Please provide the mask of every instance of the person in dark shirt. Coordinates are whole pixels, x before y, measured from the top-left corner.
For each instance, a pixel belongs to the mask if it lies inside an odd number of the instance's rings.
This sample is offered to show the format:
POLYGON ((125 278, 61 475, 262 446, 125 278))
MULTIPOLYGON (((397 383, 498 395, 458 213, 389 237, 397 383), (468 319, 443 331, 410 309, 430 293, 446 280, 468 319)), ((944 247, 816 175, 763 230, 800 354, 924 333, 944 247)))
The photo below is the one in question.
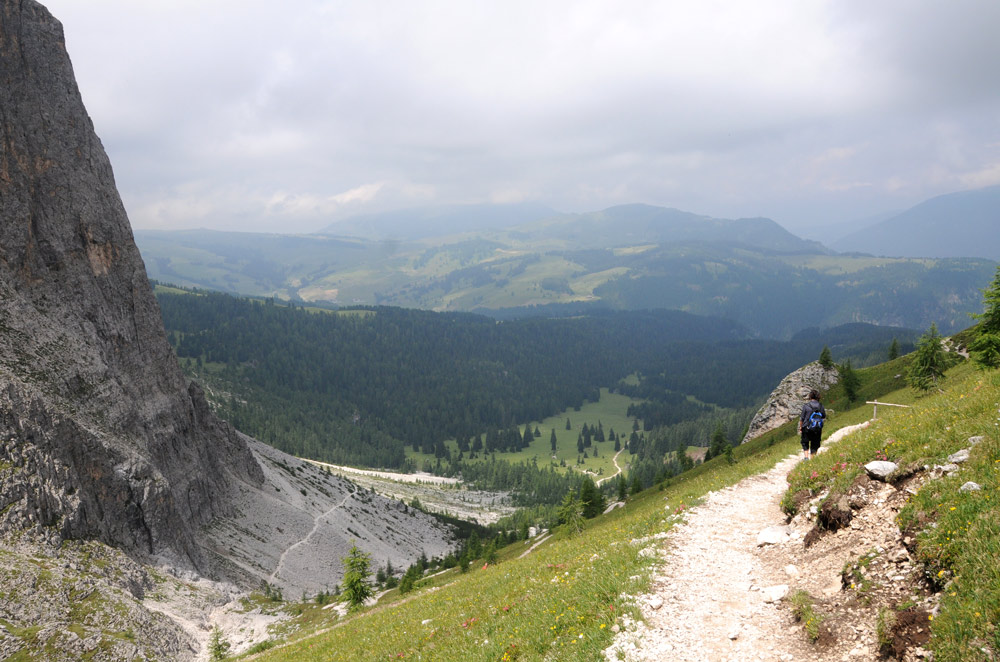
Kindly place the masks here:
POLYGON ((799 430, 801 437, 801 444, 805 460, 811 459, 818 451, 821 443, 822 427, 825 420, 825 410, 820 401, 820 393, 814 389, 809 392, 809 399, 802 407, 799 423, 799 430))

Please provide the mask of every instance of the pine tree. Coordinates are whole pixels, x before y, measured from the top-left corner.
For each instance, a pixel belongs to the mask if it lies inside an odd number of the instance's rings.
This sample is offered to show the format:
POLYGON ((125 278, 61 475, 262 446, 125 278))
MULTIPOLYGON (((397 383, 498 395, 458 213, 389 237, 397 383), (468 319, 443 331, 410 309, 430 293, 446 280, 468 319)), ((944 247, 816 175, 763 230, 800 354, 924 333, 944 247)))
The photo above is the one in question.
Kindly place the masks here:
POLYGON ((1000 333, 1000 266, 998 266, 996 274, 989 287, 983 290, 983 296, 984 312, 973 316, 980 321, 980 330, 989 333, 1000 333))
POLYGON ((551 450, 554 454, 557 450, 557 438, 554 427, 551 432, 550 439, 551 450))
POLYGON ((374 594, 372 587, 369 583, 370 573, 370 555, 361 551, 356 545, 352 545, 348 555, 343 560, 345 571, 343 578, 344 587, 343 592, 352 610, 358 608, 374 594))
POLYGON ((821 366, 826 369, 830 369, 833 365, 832 355, 828 346, 824 345, 818 360, 821 366))
POLYGON ((840 383, 842 384, 844 391, 848 398, 849 402, 855 402, 858 397, 858 389, 860 386, 860 380, 853 368, 849 358, 841 365, 837 367, 840 374, 840 383))
POLYGON ((722 423, 718 422, 712 436, 705 458, 707 460, 721 455, 725 452, 725 448, 729 446, 722 423))
POLYGON ((888 359, 891 360, 898 358, 899 354, 899 344, 897 338, 894 337, 888 351, 888 359))
POLYGON ((231 645, 227 640, 223 638, 222 633, 219 627, 215 625, 211 632, 208 648, 209 655, 212 662, 220 661, 225 659, 229 652, 231 645))
POLYGON ((399 591, 404 594, 410 592, 415 586, 415 581, 421 577, 421 572, 417 564, 415 564, 410 566, 404 574, 399 585, 399 591))
POLYGON ((990 286, 983 290, 984 300, 984 313, 972 316, 981 320, 976 330, 975 336, 969 346, 973 359, 979 368, 984 369, 1000 368, 1000 268, 998 266, 996 275, 990 286))
POLYGON ((936 386, 943 378, 949 362, 947 354, 942 346, 942 338, 937 329, 936 324, 932 323, 928 331, 919 339, 913 360, 907 372, 908 381, 915 390, 927 391, 936 386))
POLYGON ((625 478, 623 474, 619 475, 617 495, 619 501, 624 502, 627 497, 627 486, 625 478))
POLYGON ((605 504, 603 495, 590 478, 585 478, 582 482, 580 488, 580 502, 583 516, 588 519, 595 517, 603 511, 605 504))
POLYGON ((565 429, 567 430, 571 430, 572 428, 571 423, 569 418, 567 418, 566 421, 565 429))
POLYGON ((582 530, 583 520, 580 502, 576 497, 574 491, 570 490, 564 497, 558 512, 559 522, 564 525, 572 533, 577 533, 582 530))

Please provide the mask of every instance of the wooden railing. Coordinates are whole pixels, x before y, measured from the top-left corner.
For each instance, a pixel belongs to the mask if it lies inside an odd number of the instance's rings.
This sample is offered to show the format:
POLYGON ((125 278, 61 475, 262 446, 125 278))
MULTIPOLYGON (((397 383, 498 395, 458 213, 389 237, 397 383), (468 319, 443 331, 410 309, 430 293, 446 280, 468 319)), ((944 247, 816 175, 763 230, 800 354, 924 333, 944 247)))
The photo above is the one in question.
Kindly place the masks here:
POLYGON ((906 405, 896 404, 883 402, 875 401, 866 401, 866 404, 871 404, 874 406, 873 415, 873 420, 877 418, 877 409, 879 405, 895 407, 910 408, 910 406, 906 405))

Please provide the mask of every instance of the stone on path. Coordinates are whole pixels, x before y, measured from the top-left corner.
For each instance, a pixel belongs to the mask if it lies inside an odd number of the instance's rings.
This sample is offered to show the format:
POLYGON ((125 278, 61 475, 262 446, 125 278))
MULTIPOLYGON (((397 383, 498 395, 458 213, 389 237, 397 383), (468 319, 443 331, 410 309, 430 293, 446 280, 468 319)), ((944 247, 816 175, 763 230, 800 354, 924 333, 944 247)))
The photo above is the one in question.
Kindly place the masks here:
POLYGON ((789 589, 789 585, 777 585, 762 589, 763 598, 765 603, 773 603, 778 602, 788 595, 789 589))
POLYGON ((886 461, 874 461, 865 465, 865 470, 872 479, 886 481, 889 475, 896 471, 898 467, 897 463, 886 461))
POLYGON ((772 526, 760 532, 757 537, 757 546, 774 545, 783 543, 788 541, 790 537, 788 531, 788 527, 784 526, 772 526))

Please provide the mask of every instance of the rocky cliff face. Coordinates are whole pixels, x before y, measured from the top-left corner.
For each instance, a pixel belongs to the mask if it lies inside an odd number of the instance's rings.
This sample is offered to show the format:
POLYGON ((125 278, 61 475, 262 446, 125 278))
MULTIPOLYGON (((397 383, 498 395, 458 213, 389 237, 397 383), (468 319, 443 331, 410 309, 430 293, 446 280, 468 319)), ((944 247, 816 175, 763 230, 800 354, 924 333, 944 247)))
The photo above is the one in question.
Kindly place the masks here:
POLYGON ((0 527, 32 527, 48 537, 92 537, 142 553, 169 551, 197 564, 199 555, 191 537, 192 526, 232 512, 224 496, 233 480, 260 484, 264 477, 245 444, 240 443, 232 430, 212 417, 197 387, 189 387, 172 355, 113 177, 111 166, 82 103, 64 45, 61 26, 42 6, 28 0, 3 0, 0 21, 0 306, 3 461, 16 469, 0 486, 0 527))
MULTIPOLYGON (((0 535, 25 532, 52 543, 75 538, 96 539, 142 558, 157 557, 170 563, 252 583, 271 578, 293 590, 310 590, 336 583, 344 545, 315 546, 313 557, 285 553, 293 544, 300 553, 317 533, 347 539, 326 517, 348 502, 349 484, 317 487, 309 500, 277 485, 273 468, 293 461, 255 451, 246 438, 212 415, 199 388, 184 379, 165 337, 160 316, 115 185, 111 166, 82 103, 64 43, 61 25, 35 0, 0 0, 0 535), (228 522, 252 522, 263 544, 241 551, 231 538, 222 545, 216 533, 228 522), (323 578, 297 571, 295 566, 315 563, 329 570, 323 578)), ((406 553, 385 548, 374 560, 415 558, 424 545, 431 556, 449 548, 449 534, 421 513, 413 520, 406 553)))
POLYGON ((741 443, 745 443, 763 434, 799 417, 802 405, 808 398, 809 391, 815 388, 821 393, 837 383, 839 374, 836 368, 825 369, 816 361, 797 370, 785 377, 751 421, 748 431, 741 443))

